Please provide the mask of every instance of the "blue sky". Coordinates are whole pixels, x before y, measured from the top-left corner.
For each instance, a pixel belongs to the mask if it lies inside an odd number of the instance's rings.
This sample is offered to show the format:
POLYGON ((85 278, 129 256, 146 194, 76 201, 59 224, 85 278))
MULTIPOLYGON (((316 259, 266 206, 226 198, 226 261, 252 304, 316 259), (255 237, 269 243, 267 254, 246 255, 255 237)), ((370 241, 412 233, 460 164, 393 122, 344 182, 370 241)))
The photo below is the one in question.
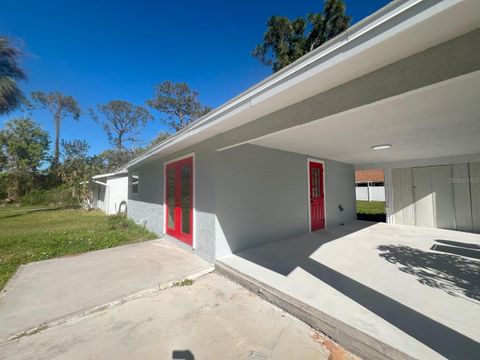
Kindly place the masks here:
MULTIPOLYGON (((251 55, 252 48, 261 41, 267 18, 272 15, 283 15, 291 18, 322 10, 323 0, 205 1, 170 1, 50 0, 2 0, 0 16, 0 33, 21 40, 26 54, 22 64, 30 79, 21 85, 26 94, 33 90, 58 91, 76 97, 84 111, 97 104, 120 98, 142 106, 152 96, 154 85, 165 80, 186 82, 200 94, 200 101, 215 108, 272 73, 251 55)), ((105 134, 98 125, 85 114, 78 123, 68 118, 62 125, 62 139, 85 139, 90 143, 92 155, 110 147, 105 134)), ((348 14, 357 22, 385 5, 390 0, 346 0, 348 14)), ((159 121, 160 114, 151 110, 156 119, 142 133, 142 140, 145 144, 164 128, 159 121)), ((52 122, 49 113, 35 111, 32 117, 52 133, 52 122)), ((15 115, 0 118, 1 125, 15 115)))

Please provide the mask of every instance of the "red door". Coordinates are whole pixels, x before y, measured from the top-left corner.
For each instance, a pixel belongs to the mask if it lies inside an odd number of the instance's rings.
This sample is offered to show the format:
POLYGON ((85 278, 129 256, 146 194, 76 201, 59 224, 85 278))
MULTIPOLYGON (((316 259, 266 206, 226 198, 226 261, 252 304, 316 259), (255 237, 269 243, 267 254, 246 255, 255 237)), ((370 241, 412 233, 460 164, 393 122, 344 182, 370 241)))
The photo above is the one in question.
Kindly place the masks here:
POLYGON ((309 162, 310 191, 310 205, 311 227, 311 231, 322 229, 325 227, 324 193, 323 172, 324 171, 322 163, 313 162, 309 162))
POLYGON ((166 195, 166 232, 170 235, 191 246, 192 246, 193 222, 193 159, 191 157, 167 164, 165 171, 166 195))

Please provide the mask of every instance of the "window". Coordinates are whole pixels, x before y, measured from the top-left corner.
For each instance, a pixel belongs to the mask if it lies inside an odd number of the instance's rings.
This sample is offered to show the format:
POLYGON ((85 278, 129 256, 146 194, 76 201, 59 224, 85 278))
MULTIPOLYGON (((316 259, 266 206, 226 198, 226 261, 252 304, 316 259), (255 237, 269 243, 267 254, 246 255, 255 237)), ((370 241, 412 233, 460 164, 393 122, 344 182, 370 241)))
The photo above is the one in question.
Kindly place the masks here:
POLYGON ((139 176, 137 175, 132 175, 131 180, 131 192, 134 194, 138 194, 139 184, 139 176))

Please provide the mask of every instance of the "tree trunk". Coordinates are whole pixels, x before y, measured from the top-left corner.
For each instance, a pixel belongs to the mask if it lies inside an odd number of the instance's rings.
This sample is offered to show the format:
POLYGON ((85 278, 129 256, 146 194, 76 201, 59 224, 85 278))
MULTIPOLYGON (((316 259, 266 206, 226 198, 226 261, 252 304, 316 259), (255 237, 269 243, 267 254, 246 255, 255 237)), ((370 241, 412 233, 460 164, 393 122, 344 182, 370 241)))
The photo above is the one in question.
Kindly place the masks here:
POLYGON ((52 163, 52 167, 56 167, 59 163, 60 151, 60 124, 61 120, 59 114, 55 114, 54 118, 55 126, 55 138, 54 151, 54 155, 52 163))

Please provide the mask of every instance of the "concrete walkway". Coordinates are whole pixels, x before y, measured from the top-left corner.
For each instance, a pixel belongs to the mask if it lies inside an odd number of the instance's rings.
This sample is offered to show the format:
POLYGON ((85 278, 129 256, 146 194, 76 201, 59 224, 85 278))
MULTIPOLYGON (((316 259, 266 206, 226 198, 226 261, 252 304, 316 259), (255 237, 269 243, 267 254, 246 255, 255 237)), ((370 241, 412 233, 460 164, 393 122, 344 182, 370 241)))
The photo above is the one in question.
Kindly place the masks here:
POLYGON ((168 288, 127 302, 100 312, 74 319, 63 324, 49 328, 34 334, 0 344, 0 359, 43 359, 47 360, 60 359, 126 359, 231 359, 254 360, 280 359, 331 360, 347 360, 355 358, 298 320, 269 304, 242 287, 212 272, 198 279, 190 286, 168 288))
POLYGON ((360 222, 356 222, 243 251, 219 260, 217 269, 237 279, 326 333, 350 350, 366 358, 469 359, 480 358, 480 259, 480 235, 445 230, 360 222))
POLYGON ((33 263, 21 267, 3 290, 0 296, 0 343, 27 331, 40 327, 44 324, 75 315, 112 302, 175 280, 181 280, 196 274, 208 272, 212 269, 211 265, 185 250, 181 249, 165 240, 155 240, 92 252, 72 257, 66 257, 33 263))

